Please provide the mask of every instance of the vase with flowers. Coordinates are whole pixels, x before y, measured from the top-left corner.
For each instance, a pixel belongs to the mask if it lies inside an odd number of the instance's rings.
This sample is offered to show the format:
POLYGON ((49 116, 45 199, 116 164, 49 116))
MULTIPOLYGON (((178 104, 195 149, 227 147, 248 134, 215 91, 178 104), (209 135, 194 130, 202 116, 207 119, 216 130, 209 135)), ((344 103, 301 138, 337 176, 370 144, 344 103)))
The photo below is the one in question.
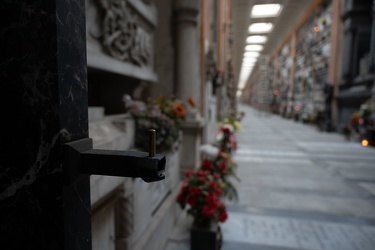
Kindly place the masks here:
POLYGON ((196 171, 188 170, 185 174, 186 179, 183 183, 179 194, 177 197, 177 201, 181 207, 183 209, 187 208, 187 213, 193 216, 194 220, 194 225, 199 226, 203 226, 208 224, 213 221, 220 222, 224 222, 227 218, 227 214, 225 206, 219 199, 223 194, 223 190, 220 184, 220 175, 211 175, 210 172, 199 169, 196 171))
POLYGON ((173 151, 178 147, 176 143, 179 137, 179 122, 185 118, 185 107, 180 100, 174 97, 169 98, 161 97, 154 99, 150 98, 145 102, 132 100, 128 96, 125 105, 126 109, 134 118, 136 122, 135 146, 146 151, 148 150, 148 132, 150 128, 155 129, 157 133, 156 142, 156 148, 161 151, 173 151))
POLYGON ((222 239, 220 228, 218 223, 226 221, 228 216, 225 205, 221 202, 220 197, 223 193, 222 187, 220 184, 220 175, 211 175, 209 171, 200 170, 195 171, 189 170, 185 173, 186 180, 183 183, 179 194, 177 197, 177 201, 182 209, 187 209, 187 213, 193 217, 193 224, 191 230, 191 249, 219 249, 222 239))
POLYGON ((229 153, 234 153, 237 149, 237 142, 234 128, 232 125, 228 124, 222 124, 216 136, 216 142, 221 151, 229 153))

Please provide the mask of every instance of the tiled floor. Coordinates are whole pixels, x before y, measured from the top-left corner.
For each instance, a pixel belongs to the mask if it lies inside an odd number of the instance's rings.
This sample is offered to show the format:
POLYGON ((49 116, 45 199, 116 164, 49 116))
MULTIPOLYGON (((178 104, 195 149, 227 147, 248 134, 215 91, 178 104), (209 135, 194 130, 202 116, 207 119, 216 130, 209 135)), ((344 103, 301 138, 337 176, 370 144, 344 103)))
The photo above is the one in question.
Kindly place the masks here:
MULTIPOLYGON (((249 249, 262 250, 300 249, 333 250, 356 249, 360 250, 375 249, 375 148, 362 148, 358 142, 346 142, 343 136, 335 133, 318 132, 312 125, 305 125, 273 115, 265 116, 246 106, 241 106, 239 110, 244 110, 246 115, 242 123, 243 129, 238 136, 239 149, 233 157, 238 164, 238 175, 242 180, 236 184, 240 198, 237 204, 227 203, 229 218, 227 222, 221 225, 224 237, 223 250, 249 249)), ((182 215, 166 246, 165 250, 180 250, 189 249, 189 230, 191 218, 182 215)))

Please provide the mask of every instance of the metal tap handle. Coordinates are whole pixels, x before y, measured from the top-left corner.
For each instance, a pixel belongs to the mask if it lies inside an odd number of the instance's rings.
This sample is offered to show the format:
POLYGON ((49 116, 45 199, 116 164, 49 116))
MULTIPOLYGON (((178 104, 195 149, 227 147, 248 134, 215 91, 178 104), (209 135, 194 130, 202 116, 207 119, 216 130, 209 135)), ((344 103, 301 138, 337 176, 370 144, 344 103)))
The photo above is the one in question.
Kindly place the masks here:
POLYGON ((154 129, 150 129, 149 132, 149 157, 154 157, 156 153, 156 130, 154 129))

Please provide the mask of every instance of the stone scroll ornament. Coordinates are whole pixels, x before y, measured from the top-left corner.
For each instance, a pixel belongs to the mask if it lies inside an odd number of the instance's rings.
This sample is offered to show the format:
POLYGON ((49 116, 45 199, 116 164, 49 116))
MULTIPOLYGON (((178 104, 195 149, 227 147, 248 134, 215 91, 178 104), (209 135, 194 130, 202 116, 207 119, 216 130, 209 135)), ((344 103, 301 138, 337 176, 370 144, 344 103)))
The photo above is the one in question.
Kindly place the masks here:
POLYGON ((100 5, 104 12, 102 23, 102 44, 106 52, 113 57, 119 60, 132 63, 139 66, 148 64, 151 56, 151 50, 150 39, 147 33, 139 28, 137 22, 137 18, 126 5, 126 1, 122 0, 99 0, 100 5))

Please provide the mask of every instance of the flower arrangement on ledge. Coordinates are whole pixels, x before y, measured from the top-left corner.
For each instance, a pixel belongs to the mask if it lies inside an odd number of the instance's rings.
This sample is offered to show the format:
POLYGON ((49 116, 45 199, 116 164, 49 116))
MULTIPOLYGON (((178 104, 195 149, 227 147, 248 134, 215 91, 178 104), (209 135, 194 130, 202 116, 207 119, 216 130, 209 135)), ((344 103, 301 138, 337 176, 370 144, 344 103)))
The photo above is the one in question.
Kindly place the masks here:
POLYGON ((136 123, 135 146, 146 151, 148 150, 148 132, 151 128, 156 130, 157 134, 156 141, 156 148, 161 151, 173 151, 175 148, 176 142, 179 136, 179 122, 185 118, 185 107, 182 102, 182 101, 174 97, 169 98, 161 97, 154 99, 150 98, 145 102, 133 100, 128 96, 124 97, 126 111, 127 110, 135 119, 136 123))
POLYGON ((186 179, 182 185, 180 193, 177 197, 177 201, 183 210, 186 207, 188 207, 187 212, 194 217, 194 225, 199 226, 204 226, 208 224, 212 221, 224 222, 228 217, 225 206, 218 198, 224 193, 220 184, 220 175, 213 175, 209 172, 200 169, 194 172, 190 169, 185 173, 186 179))
POLYGON ((218 128, 220 128, 216 136, 216 143, 219 148, 224 152, 232 153, 236 151, 237 149, 237 142, 234 127, 229 124, 223 124, 218 128))
MULTIPOLYGON (((200 168, 196 171, 188 170, 185 174, 186 179, 183 183, 180 191, 177 197, 177 201, 182 209, 187 208, 187 213, 193 216, 195 226, 200 225, 208 224, 212 222, 225 222, 228 216, 225 206, 221 199, 226 198, 229 200, 238 201, 238 196, 237 191, 234 185, 230 182, 230 177, 240 180, 236 175, 237 164, 233 160, 231 155, 237 148, 235 133, 241 129, 238 120, 230 119, 225 119, 219 126, 215 150, 207 157, 201 160, 200 168)), ((243 115, 242 113, 241 120, 243 115)))
POLYGON ((227 198, 232 201, 238 201, 238 195, 236 189, 232 183, 230 182, 229 177, 233 177, 238 180, 240 179, 236 175, 236 171, 237 165, 233 160, 231 156, 227 153, 219 150, 218 154, 215 158, 211 160, 207 159, 203 159, 201 163, 201 169, 207 171, 214 176, 219 176, 218 180, 220 180, 220 185, 223 191, 223 196, 227 198))
POLYGON ((217 132, 216 139, 216 145, 224 152, 231 153, 236 151, 237 150, 237 146, 236 133, 240 131, 242 129, 241 125, 239 121, 243 118, 244 114, 243 112, 237 114, 233 112, 232 112, 229 117, 228 117, 222 120, 224 121, 219 122, 219 131, 217 132))
POLYGON ((375 125, 374 118, 375 116, 371 108, 371 99, 363 103, 358 110, 351 114, 346 124, 341 125, 341 131, 344 135, 347 140, 351 140, 351 136, 355 140, 361 142, 362 146, 375 145, 375 134, 374 123, 375 125))

